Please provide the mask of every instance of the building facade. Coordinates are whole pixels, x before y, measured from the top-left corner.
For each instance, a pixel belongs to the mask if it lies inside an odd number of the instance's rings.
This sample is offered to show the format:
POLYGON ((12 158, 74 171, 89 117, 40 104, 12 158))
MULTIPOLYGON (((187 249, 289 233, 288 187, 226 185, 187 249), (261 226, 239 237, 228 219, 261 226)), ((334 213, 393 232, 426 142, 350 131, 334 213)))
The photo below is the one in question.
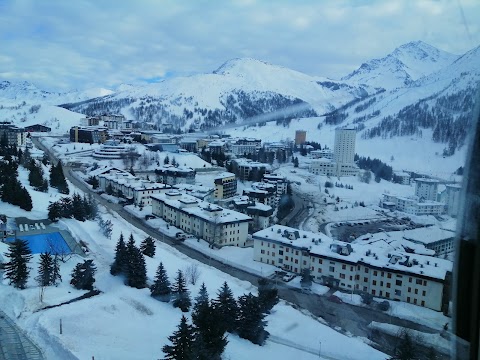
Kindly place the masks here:
POLYGON ((338 163, 354 164, 356 133, 356 129, 346 128, 339 128, 335 130, 335 136, 334 149, 333 160, 338 163))
POLYGON ((151 205, 151 195, 163 193, 172 189, 172 186, 153 182, 135 177, 128 172, 112 170, 98 175, 99 185, 100 190, 107 192, 111 189, 114 196, 122 197, 130 201, 137 206, 146 206, 151 205))
POLYGON ((404 212, 408 214, 417 215, 442 215, 445 211, 445 203, 434 201, 425 201, 421 200, 416 197, 406 197, 388 194, 383 194, 383 198, 380 202, 380 206, 387 209, 396 210, 404 212))
POLYGON ((24 129, 16 126, 9 122, 0 122, 0 139, 4 140, 8 146, 26 146, 26 133, 24 129))
POLYGON ((224 172, 215 177, 214 181, 215 189, 214 196, 217 200, 230 198, 235 196, 237 191, 237 182, 235 174, 227 172, 224 172))
POLYGON ((155 173, 157 177, 157 181, 163 183, 170 185, 183 184, 195 184, 195 180, 196 172, 194 169, 187 167, 176 167, 172 165, 165 165, 155 169, 155 173))
POLYGON ((306 141, 306 131, 302 130, 296 130, 295 135, 295 145, 300 145, 305 143, 306 141))
POLYGON ((168 223, 181 229, 186 232, 204 240, 217 247, 230 246, 234 246, 243 247, 247 246, 248 224, 252 219, 248 216, 239 212, 225 209, 216 205, 210 204, 192 196, 186 195, 174 190, 161 194, 152 196, 152 213, 168 222, 168 223))
POLYGON ((438 311, 447 311, 449 301, 448 288, 453 264, 449 261, 422 255, 404 253, 386 248, 378 248, 335 241, 322 234, 317 234, 277 225, 268 228, 253 234, 254 246, 254 260, 264 263, 274 265, 297 274, 301 273, 302 269, 309 269, 315 281, 331 287, 354 292, 363 292, 388 299, 401 301, 429 308, 438 311))
POLYGON ((70 142, 89 143, 91 144, 96 143, 104 143, 107 139, 108 136, 107 129, 103 127, 81 127, 75 126, 70 129, 70 142))
POLYGON ((414 180, 416 183, 415 194, 419 199, 423 199, 427 201, 437 201, 438 187, 439 182, 438 180, 422 178, 418 178, 414 180))

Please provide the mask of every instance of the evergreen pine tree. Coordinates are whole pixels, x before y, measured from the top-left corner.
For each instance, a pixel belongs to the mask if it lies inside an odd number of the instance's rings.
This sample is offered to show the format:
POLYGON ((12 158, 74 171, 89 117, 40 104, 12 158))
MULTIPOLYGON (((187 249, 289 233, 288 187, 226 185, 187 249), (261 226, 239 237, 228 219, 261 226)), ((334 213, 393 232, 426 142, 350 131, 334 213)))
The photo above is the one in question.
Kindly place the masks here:
POLYGON ((266 279, 263 278, 258 281, 258 297, 260 302, 262 313, 269 313, 272 309, 279 301, 278 293, 278 289, 269 283, 266 279))
POLYGON ((149 236, 141 243, 140 248, 141 252, 146 256, 153 257, 155 254, 155 246, 154 239, 151 237, 149 236))
POLYGON ((172 286, 172 291, 174 299, 173 306, 180 308, 182 312, 188 312, 191 305, 191 301, 190 297, 189 292, 186 286, 186 282, 182 271, 178 270, 176 279, 172 286))
POLYGON ((40 256, 40 261, 38 271, 38 275, 35 279, 39 286, 43 287, 45 286, 49 286, 54 284, 53 277, 53 271, 54 263, 52 255, 49 253, 41 253, 40 256))
POLYGON ((266 323, 264 320, 265 314, 263 313, 259 299, 250 293, 249 294, 241 296, 238 301, 239 307, 239 314, 237 322, 237 331, 239 336, 248 340, 255 344, 262 345, 265 341, 268 335, 268 333, 264 330, 266 323))
POLYGON ((180 324, 178 325, 178 329, 170 336, 168 338, 172 345, 163 345, 162 351, 166 354, 164 359, 169 360, 193 360, 194 358, 192 353, 193 335, 193 329, 191 325, 187 323, 187 319, 183 316, 182 316, 180 324))
POLYGON ((221 288, 217 294, 217 298, 212 301, 215 309, 218 311, 219 317, 219 326, 221 326, 231 333, 236 330, 236 322, 238 314, 238 305, 235 299, 231 290, 225 281, 221 288))
POLYGON ((127 246, 128 258, 127 266, 126 283, 128 286, 140 289, 146 287, 147 276, 146 271, 146 265, 145 261, 144 256, 139 249, 135 246, 129 248, 127 246))
POLYGON ((70 284, 74 286, 76 289, 85 290, 93 290, 93 285, 95 281, 94 276, 96 272, 96 268, 94 264, 93 265, 93 260, 84 260, 84 263, 78 263, 72 271, 70 284))
POLYGON ((18 239, 12 243, 6 255, 5 256, 10 259, 4 266, 5 270, 5 277, 9 280, 9 284, 13 284, 16 288, 23 289, 25 288, 28 279, 29 273, 28 263, 32 257, 31 252, 26 241, 18 239))
POLYGON ((55 255, 53 258, 53 263, 52 280, 54 285, 58 284, 57 283, 62 281, 60 270, 59 258, 57 254, 55 254, 55 255))
POLYGON ((203 283, 200 289, 199 294, 196 298, 192 313, 192 320, 194 327, 194 341, 193 348, 196 359, 203 360, 220 360, 223 352, 228 342, 226 339, 225 334, 226 329, 218 324, 219 312, 210 304, 207 290, 204 283, 203 283))
POLYGON ((82 222, 86 220, 86 210, 84 205, 85 205, 82 199, 78 193, 75 193, 72 197, 72 206, 73 214, 72 214, 75 219, 82 222))
POLYGON ((112 264, 110 269, 110 273, 115 276, 116 275, 123 273, 126 271, 127 257, 127 249, 124 240, 123 234, 121 233, 116 245, 115 256, 114 262, 112 264))
POLYGON ((169 302, 171 298, 171 289, 167 274, 162 262, 161 261, 157 269, 156 274, 153 285, 150 288, 151 296, 161 301, 165 302, 169 302))
POLYGON ((60 204, 57 202, 52 202, 48 207, 48 219, 53 222, 59 221, 57 220, 60 218, 61 218, 62 213, 60 204))

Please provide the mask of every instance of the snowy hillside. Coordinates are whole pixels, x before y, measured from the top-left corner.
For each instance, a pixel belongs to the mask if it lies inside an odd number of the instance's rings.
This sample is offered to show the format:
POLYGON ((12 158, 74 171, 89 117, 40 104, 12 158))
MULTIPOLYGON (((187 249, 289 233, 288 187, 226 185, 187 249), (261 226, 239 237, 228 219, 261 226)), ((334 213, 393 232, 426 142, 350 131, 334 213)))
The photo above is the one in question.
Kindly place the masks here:
POLYGON ((420 78, 430 74, 443 68, 450 64, 458 58, 458 56, 440 50, 421 41, 415 41, 403 45, 397 48, 385 57, 380 59, 374 59, 362 64, 360 68, 341 79, 360 84, 366 84, 378 88, 383 88, 387 90, 404 87, 409 85, 420 78))
POLYGON ((82 91, 72 91, 65 93, 55 93, 42 90, 28 82, 0 81, 0 118, 3 121, 10 121, 17 125, 22 127, 35 124, 41 124, 52 128, 52 132, 56 134, 64 134, 73 126, 79 124, 79 119, 85 116, 68 110, 55 105, 71 101, 82 101, 96 97, 108 95, 113 91, 101 88, 95 88, 82 91))
POLYGON ((174 78, 157 83, 139 87, 129 87, 112 95, 78 104, 67 104, 65 108, 91 115, 106 112, 122 113, 128 118, 159 123, 170 123, 183 129, 196 128, 204 129, 231 123, 241 123, 243 119, 295 105, 304 104, 305 106, 293 115, 308 117, 327 112, 358 97, 363 97, 375 91, 367 87, 345 84, 323 78, 314 77, 292 70, 253 59, 246 58, 230 60, 212 73, 174 78))
POLYGON ((114 91, 102 88, 93 88, 81 91, 75 90, 64 93, 50 92, 40 89, 33 84, 26 81, 19 82, 3 80, 2 82, 0 79, 0 101, 6 99, 19 101, 23 101, 31 103, 43 103, 53 105, 69 102, 77 102, 112 94, 114 91))

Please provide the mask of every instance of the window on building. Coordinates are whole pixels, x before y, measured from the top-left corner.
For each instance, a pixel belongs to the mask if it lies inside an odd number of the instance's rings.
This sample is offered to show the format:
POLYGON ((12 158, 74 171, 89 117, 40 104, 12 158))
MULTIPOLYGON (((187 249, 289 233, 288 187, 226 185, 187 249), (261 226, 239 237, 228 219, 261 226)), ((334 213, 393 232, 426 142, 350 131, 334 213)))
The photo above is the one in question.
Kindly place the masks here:
POLYGON ((318 268, 317 271, 319 273, 323 272, 322 271, 322 269, 318 268))
POLYGON ((411 287, 408 287, 408 291, 410 294, 411 290, 411 287))
POLYGON ((416 279, 416 284, 418 285, 422 285, 422 280, 420 279, 416 279))
POLYGON ((390 278, 392 277, 392 274, 391 273, 387 273, 387 278, 391 279, 390 278))
POLYGON ((329 269, 330 272, 334 272, 335 271, 335 267, 334 266, 330 266, 329 269))
POLYGON ((368 273, 369 271, 369 269, 367 268, 365 268, 365 273, 368 273))
POLYGON ((376 280, 372 280, 374 281, 372 282, 373 286, 376 286, 377 282, 376 280))
POLYGON ((422 292, 422 296, 426 296, 426 292, 424 289, 422 292))
POLYGON ((397 286, 401 286, 402 285, 402 281, 400 280, 396 280, 396 284, 397 286))
POLYGON ((283 251, 281 250, 279 250, 279 255, 283 255, 283 251))
POLYGON ((376 276, 377 276, 377 271, 373 271, 373 275, 376 276))
POLYGON ((415 289, 414 293, 417 294, 418 294, 418 289, 415 289))
POLYGON ((395 295, 397 296, 401 296, 401 290, 397 290, 399 289, 395 290, 395 295))
POLYGON ((425 301, 422 300, 421 302, 421 306, 424 307, 425 305, 425 301))
POLYGON ((261 254, 265 254, 265 250, 261 250, 261 254))
POLYGON ((295 264, 298 264, 298 259, 295 259, 295 264))
POLYGON ((386 298, 389 298, 390 297, 390 293, 388 292, 385 293, 386 298))
POLYGON ((345 274, 340 274, 340 278, 342 279, 345 279, 345 274))

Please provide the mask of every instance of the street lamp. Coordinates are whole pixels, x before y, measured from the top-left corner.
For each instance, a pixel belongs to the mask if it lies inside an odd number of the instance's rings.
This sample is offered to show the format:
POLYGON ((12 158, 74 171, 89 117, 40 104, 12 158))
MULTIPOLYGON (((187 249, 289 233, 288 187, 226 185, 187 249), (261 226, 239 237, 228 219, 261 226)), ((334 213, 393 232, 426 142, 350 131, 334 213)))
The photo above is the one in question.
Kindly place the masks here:
POLYGON ((321 347, 322 343, 320 339, 319 341, 319 352, 318 355, 320 359, 321 357, 321 347))

